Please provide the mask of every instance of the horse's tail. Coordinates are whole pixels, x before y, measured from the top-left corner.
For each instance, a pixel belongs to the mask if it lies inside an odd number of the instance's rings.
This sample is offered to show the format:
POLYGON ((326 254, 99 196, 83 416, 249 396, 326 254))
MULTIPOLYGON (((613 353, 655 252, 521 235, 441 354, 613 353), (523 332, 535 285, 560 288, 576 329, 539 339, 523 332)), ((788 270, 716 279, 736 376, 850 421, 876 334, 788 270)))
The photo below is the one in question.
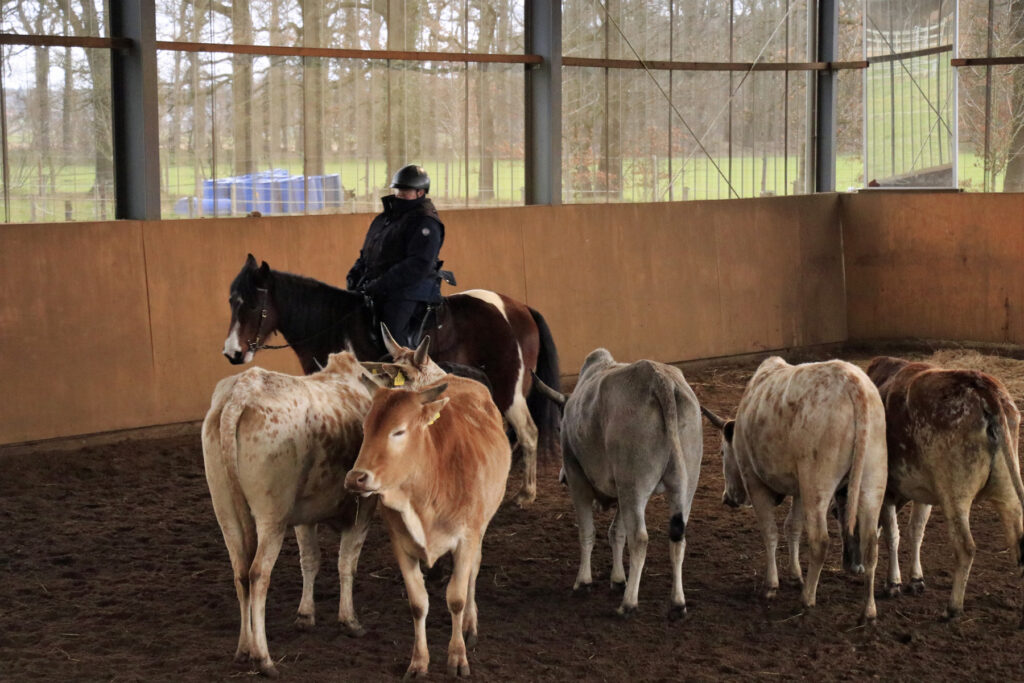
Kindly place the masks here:
MULTIPOLYGON (((560 424, 561 416, 557 405, 537 390, 531 390, 527 402, 530 414, 538 429, 538 460, 560 460, 560 424)), ((528 307, 538 329, 539 347, 537 362, 534 372, 544 383, 553 389, 560 390, 560 375, 558 353, 548 325, 542 315, 531 307, 528 307)))

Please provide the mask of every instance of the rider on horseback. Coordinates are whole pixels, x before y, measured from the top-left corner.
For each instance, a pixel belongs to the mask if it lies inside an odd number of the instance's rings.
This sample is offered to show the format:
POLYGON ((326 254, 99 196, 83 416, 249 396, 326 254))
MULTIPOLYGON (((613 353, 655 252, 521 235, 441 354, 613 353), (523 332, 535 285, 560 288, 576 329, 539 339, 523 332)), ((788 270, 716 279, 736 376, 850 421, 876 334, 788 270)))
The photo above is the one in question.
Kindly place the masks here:
POLYGON ((395 194, 382 198, 383 210, 371 223, 359 257, 347 275, 347 285, 350 290, 361 292, 369 298, 380 321, 385 323, 398 343, 415 348, 424 309, 441 301, 439 252, 444 240, 444 226, 431 200, 426 197, 430 187, 430 179, 422 166, 406 165, 394 174, 391 184, 395 194))

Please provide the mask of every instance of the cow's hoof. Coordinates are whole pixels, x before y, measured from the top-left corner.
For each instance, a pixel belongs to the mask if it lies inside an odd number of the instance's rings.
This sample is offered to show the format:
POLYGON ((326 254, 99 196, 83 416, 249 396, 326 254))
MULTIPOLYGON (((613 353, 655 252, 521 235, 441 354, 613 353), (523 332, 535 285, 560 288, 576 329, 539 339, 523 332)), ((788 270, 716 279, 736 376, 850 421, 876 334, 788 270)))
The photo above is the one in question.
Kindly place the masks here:
POLYGON ((897 598, 901 595, 902 591, 902 583, 887 583, 884 595, 889 598, 897 598))
POLYGON ((946 622, 951 623, 958 621, 963 614, 963 609, 961 608, 947 607, 945 614, 942 617, 942 621, 946 622))
POLYGON ((531 505, 536 500, 536 492, 531 493, 525 491, 521 491, 515 496, 514 501, 517 506, 521 508, 525 508, 531 505))
POLYGON ((633 617, 637 612, 637 606, 622 605, 616 609, 616 614, 624 619, 629 619, 633 617))
POLYGON ((237 665, 248 667, 252 661, 250 656, 248 652, 239 650, 234 654, 233 662, 237 665))
POLYGON ((269 659, 259 664, 259 670, 262 675, 268 678, 278 678, 280 674, 276 667, 274 665, 272 661, 269 659))
POLYGON ((471 633, 469 634, 465 634, 464 638, 467 648, 475 648, 478 643, 478 635, 475 633, 471 633))
POLYGON ((450 677, 470 677, 470 669, 467 661, 457 661, 449 661, 447 668, 447 675, 450 677))
POLYGON ((923 578, 915 578, 910 581, 909 587, 909 593, 913 595, 920 595, 924 593, 925 589, 925 583, 923 578))
POLYGON ((306 615, 299 613, 296 617, 294 624, 296 628, 301 631, 309 631, 313 629, 315 625, 315 616, 311 614, 310 615, 306 615))
POLYGON ((585 597, 589 596, 592 591, 593 585, 592 583, 577 583, 573 588, 573 595, 579 597, 585 597))
POLYGON ((777 597, 778 587, 774 588, 770 588, 766 591, 764 596, 766 600, 773 600, 777 597))
POLYGON ((877 613, 872 615, 861 615, 858 621, 859 626, 871 627, 877 625, 877 613))
POLYGON ((865 568, 863 564, 853 564, 843 568, 849 573, 855 575, 861 575, 865 573, 865 568))
POLYGON ((610 592, 622 595, 625 592, 626 584, 624 581, 621 582, 613 580, 610 583, 610 592))
POLYGON ((403 681, 407 681, 416 679, 426 677, 427 671, 425 668, 422 669, 414 667, 410 667, 407 671, 403 677, 403 681))
POLYGON ((366 635, 367 631, 359 622, 352 620, 354 621, 348 622, 339 621, 338 624, 340 630, 343 635, 354 638, 361 638, 366 635))
POLYGON ((668 611, 668 620, 671 622, 679 621, 683 619, 687 612, 685 604, 681 605, 672 605, 668 611))

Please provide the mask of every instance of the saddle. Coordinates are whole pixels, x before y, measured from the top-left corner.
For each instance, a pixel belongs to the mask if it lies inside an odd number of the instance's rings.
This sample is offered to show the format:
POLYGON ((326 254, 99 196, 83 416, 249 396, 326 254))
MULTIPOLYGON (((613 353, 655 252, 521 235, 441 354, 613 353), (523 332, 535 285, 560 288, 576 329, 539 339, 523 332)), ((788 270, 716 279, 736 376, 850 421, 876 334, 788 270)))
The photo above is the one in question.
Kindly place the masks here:
MULTIPOLYGON (((410 319, 408 327, 410 336, 407 346, 411 348, 416 348, 422 340, 425 335, 443 326, 446 309, 445 299, 443 296, 439 303, 418 302, 415 310, 410 319)), ((365 301, 372 314, 372 337, 376 338, 376 330, 380 330, 380 320, 370 298, 365 301)), ((453 286, 457 285, 456 280, 453 272, 448 270, 438 270, 435 277, 453 286)), ((404 340, 398 340, 401 344, 404 340)))

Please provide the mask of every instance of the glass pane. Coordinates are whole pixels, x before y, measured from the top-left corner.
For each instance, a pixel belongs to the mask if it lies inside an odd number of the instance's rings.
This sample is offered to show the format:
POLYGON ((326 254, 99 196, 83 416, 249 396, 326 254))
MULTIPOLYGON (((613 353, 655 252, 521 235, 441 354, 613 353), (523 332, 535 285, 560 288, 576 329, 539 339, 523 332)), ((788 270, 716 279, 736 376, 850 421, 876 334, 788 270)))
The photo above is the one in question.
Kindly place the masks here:
MULTIPOLYGON (((517 65, 485 64, 469 65, 469 124, 465 132, 469 157, 470 205, 521 205, 525 202, 524 186, 524 104, 522 95, 524 87, 523 68, 517 65)), ((449 132, 445 137, 451 139, 449 132)))
POLYGON ((961 187, 968 191, 1024 192, 1024 87, 1021 75, 1024 65, 959 68, 959 173, 961 187))
POLYGON ((74 48, 3 46, 3 57, 6 137, 3 142, 8 151, 9 170, 2 191, 10 197, 5 219, 14 222, 40 222, 113 219, 115 214, 109 51, 74 48))
POLYGON ((34 0, 30 2, 4 0, 0 17, 0 32, 30 35, 54 35, 84 37, 109 37, 108 14, 108 0, 34 0))
POLYGON ((950 187, 954 185, 952 151, 954 119, 954 72, 950 65, 951 50, 928 55, 912 56, 916 51, 952 46, 955 4, 940 0, 906 3, 893 0, 879 0, 868 4, 866 14, 866 45, 869 59, 875 57, 865 75, 865 117, 867 134, 866 173, 869 185, 929 187, 950 187))
POLYGON ((858 70, 843 70, 838 72, 836 118, 836 191, 852 191, 864 186, 864 102, 863 95, 864 75, 858 70))
POLYGON ((672 22, 672 59, 678 61, 729 61, 730 41, 730 16, 729 3, 717 2, 708 2, 694 3, 675 0, 672 4, 673 17, 672 22))

